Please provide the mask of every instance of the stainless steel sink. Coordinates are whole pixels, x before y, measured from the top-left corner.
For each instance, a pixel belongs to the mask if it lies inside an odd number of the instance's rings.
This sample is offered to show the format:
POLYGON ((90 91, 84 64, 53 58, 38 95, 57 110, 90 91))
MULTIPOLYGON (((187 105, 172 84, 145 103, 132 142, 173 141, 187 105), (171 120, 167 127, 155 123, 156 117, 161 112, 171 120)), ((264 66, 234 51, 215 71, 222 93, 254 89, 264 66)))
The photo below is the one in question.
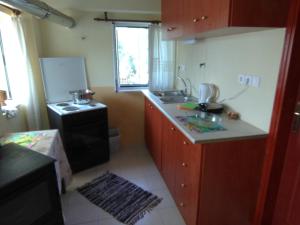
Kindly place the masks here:
POLYGON ((164 96, 159 98, 162 103, 167 104, 178 103, 193 102, 197 102, 197 98, 196 98, 192 96, 185 97, 183 96, 164 96))
POLYGON ((192 96, 185 96, 183 91, 181 90, 171 90, 169 91, 152 91, 152 95, 153 94, 158 97, 163 104, 181 103, 190 102, 197 102, 198 100, 198 99, 192 96))
POLYGON ((183 91, 179 90, 172 90, 170 91, 152 91, 152 93, 156 96, 160 97, 171 96, 182 96, 182 97, 184 96, 183 91))

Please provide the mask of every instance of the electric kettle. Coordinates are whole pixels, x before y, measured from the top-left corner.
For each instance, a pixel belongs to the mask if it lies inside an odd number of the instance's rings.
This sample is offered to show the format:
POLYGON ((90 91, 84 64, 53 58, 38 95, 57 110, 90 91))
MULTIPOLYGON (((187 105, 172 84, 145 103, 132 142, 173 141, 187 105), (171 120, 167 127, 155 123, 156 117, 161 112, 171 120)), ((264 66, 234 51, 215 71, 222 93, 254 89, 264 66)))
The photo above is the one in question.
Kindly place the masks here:
POLYGON ((206 103, 210 103, 215 102, 219 95, 219 90, 216 85, 208 83, 201 83, 199 86, 199 98, 198 102, 199 104, 206 103))

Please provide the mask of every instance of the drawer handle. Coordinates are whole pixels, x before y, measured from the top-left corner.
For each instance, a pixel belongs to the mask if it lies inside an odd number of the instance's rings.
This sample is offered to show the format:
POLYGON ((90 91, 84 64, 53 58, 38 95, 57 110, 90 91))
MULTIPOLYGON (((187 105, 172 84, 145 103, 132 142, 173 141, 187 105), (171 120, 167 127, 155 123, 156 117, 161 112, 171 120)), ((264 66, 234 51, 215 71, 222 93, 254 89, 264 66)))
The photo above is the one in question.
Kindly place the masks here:
POLYGON ((167 31, 170 32, 176 29, 175 27, 171 27, 167 28, 167 31))
POLYGON ((181 188, 185 188, 187 186, 183 183, 179 186, 181 186, 181 188))
POLYGON ((182 202, 181 201, 179 205, 181 206, 179 207, 184 207, 186 205, 182 202))
POLYGON ((187 167, 187 164, 183 162, 182 165, 182 167, 187 167))
POLYGON ((172 129, 170 130, 175 131, 175 128, 173 127, 170 128, 172 129))
POLYGON ((194 18, 193 21, 193 23, 195 23, 199 22, 199 19, 198 18, 194 18))
POLYGON ((184 146, 185 145, 188 145, 188 142, 187 141, 183 141, 184 146))
POLYGON ((151 109, 153 109, 153 106, 150 106, 151 109))
POLYGON ((201 20, 207 20, 208 18, 208 16, 203 16, 202 15, 201 20))

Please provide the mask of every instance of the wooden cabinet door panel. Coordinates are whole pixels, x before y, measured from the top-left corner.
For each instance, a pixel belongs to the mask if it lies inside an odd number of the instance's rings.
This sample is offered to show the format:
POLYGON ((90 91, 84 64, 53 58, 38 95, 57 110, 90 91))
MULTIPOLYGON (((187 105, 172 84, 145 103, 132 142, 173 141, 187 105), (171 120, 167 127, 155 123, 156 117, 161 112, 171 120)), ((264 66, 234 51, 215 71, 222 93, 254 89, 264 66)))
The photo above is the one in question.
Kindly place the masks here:
POLYGON ((219 225, 221 224, 248 225, 252 224, 258 193, 262 168, 262 164, 265 153, 265 139, 259 139, 257 140, 247 140, 207 144, 203 145, 200 195, 199 212, 198 218, 202 225, 219 225))
POLYGON ((182 34, 183 26, 182 22, 183 18, 183 4, 184 0, 163 0, 162 3, 162 23, 163 35, 164 39, 175 39, 181 36, 182 34))
POLYGON ((147 99, 145 97, 145 137, 146 145, 153 159, 159 170, 161 170, 161 153, 162 131, 162 115, 158 109, 147 99))
POLYGON ((183 21, 184 27, 184 35, 190 35, 218 28, 227 27, 229 22, 230 0, 186 0, 184 3, 184 17, 183 21))
POLYGON ((173 196, 175 196, 175 174, 177 154, 176 152, 177 144, 176 139, 177 141, 177 134, 178 132, 172 123, 169 122, 168 119, 164 118, 163 121, 163 132, 162 153, 162 174, 170 191, 173 196))
POLYGON ((197 8, 201 8, 201 14, 198 15, 198 21, 199 19, 198 26, 202 28, 197 30, 202 31, 207 31, 215 29, 228 27, 229 23, 230 4, 230 0, 200 0, 202 1, 197 1, 197 8))
POLYGON ((152 150, 151 150, 154 161, 159 170, 161 170, 161 154, 162 134, 162 115, 158 109, 156 107, 152 106, 151 115, 151 146, 152 150))
POLYGON ((145 111, 144 116, 145 116, 144 120, 145 126, 145 139, 146 145, 149 151, 151 148, 151 140, 150 142, 151 138, 151 133, 150 129, 151 131, 150 118, 150 103, 148 99, 146 97, 144 102, 145 104, 144 109, 145 111))
POLYGON ((231 0, 230 26, 256 27, 282 27, 286 26, 286 23, 289 5, 290 0, 262 0, 264 1, 258 0, 231 0))

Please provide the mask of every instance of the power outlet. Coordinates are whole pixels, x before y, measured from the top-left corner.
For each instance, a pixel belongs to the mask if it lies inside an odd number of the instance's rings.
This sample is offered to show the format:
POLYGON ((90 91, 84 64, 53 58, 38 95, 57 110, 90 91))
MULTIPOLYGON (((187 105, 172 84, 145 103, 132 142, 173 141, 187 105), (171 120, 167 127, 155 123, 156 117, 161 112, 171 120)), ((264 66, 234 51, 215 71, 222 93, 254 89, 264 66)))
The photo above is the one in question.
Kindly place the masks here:
POLYGON ((251 83, 253 87, 259 88, 260 87, 261 79, 259 76, 252 76, 252 82, 251 83))
POLYGON ((238 80, 241 85, 250 86, 258 88, 260 87, 261 79, 259 76, 253 75, 243 74, 239 74, 238 76, 238 80))
POLYGON ((241 85, 246 85, 247 84, 246 79, 246 75, 245 74, 241 74, 239 75, 238 76, 238 80, 241 85))

